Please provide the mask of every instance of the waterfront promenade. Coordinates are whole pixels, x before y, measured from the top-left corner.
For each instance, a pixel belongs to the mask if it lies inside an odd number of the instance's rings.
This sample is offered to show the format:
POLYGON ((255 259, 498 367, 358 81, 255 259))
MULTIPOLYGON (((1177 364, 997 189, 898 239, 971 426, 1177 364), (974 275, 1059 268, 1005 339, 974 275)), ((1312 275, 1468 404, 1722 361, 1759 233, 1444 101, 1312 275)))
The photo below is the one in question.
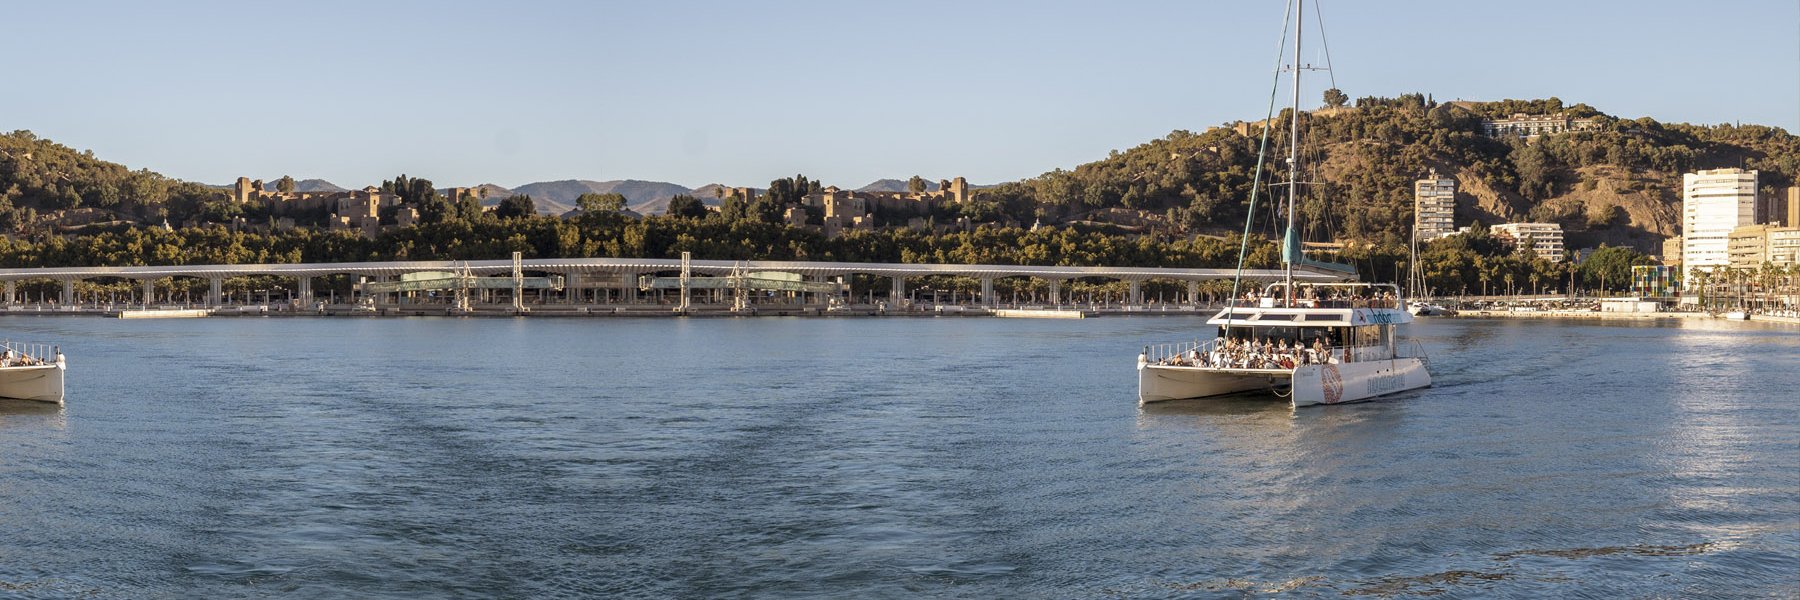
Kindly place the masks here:
MULTIPOLYGON (((1198 310, 1209 304, 1199 288, 1203 282, 1231 279, 1240 273, 1235 269, 923 264, 830 262, 693 260, 663 259, 578 258, 562 259, 160 266, 0 269, 6 313, 109 314, 125 309, 208 308, 219 314, 514 314, 525 312, 568 315, 709 314, 985 314, 996 308, 1042 307, 1108 312, 1155 313, 1198 310), (839 292, 761 292, 740 299, 726 286, 699 283, 746 273, 783 273, 802 283, 826 284, 839 292), (368 286, 451 273, 469 277, 514 278, 522 283, 514 289, 445 289, 371 293, 368 286), (271 278, 291 284, 254 293, 227 294, 225 281, 243 277, 271 278), (1124 283, 1119 293, 1110 297, 1078 296, 1064 286, 1075 281, 1124 283), (77 293, 78 282, 132 282, 127 296, 77 293), (1001 298, 995 282, 1014 278, 1033 280, 1031 298, 1001 298), (979 285, 968 293, 922 287, 927 278, 969 278, 979 285), (869 290, 862 298, 846 298, 851 278, 886 279, 886 295, 869 290), (646 278, 680 276, 681 289, 645 287, 646 278), (1143 287, 1153 280, 1174 291, 1171 298, 1147 298, 1143 287), (526 275, 556 283, 526 290, 526 275), (174 288, 197 289, 204 283, 204 294, 174 294, 174 288), (33 284, 51 292, 22 293, 22 286, 33 284)), ((1240 272, 1249 285, 1258 286, 1285 278, 1284 270, 1254 269, 1240 272)), ((1296 269, 1294 279, 1304 282, 1340 281, 1339 275, 1296 269)))

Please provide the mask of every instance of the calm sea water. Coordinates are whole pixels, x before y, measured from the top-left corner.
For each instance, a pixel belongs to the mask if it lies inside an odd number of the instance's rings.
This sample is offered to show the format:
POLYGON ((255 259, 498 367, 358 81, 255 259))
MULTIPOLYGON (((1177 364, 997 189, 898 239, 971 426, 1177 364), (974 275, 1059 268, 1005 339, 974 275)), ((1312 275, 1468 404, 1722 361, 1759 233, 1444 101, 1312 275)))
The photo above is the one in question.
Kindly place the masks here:
POLYGON ((1197 318, 1105 318, 1076 321, 981 319, 212 319, 154 321, 15 317, 0 319, 5 337, 60 342, 71 360, 66 408, 0 400, 0 596, 41 597, 1242 597, 1246 596, 1795 597, 1800 587, 1800 329, 1741 324, 1608 325, 1572 322, 1432 321, 1411 326, 1432 354, 1436 387, 1365 404, 1292 410, 1278 401, 1235 400, 1136 407, 1133 362, 1139 345, 1205 335, 1197 318))

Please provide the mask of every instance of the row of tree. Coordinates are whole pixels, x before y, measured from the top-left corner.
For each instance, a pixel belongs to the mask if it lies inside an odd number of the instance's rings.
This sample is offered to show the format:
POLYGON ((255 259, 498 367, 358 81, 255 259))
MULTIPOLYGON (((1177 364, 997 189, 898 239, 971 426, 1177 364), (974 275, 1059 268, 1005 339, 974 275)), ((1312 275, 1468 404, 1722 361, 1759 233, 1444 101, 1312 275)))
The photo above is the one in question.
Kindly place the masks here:
MULTIPOLYGON (((474 218, 455 218, 398 229, 368 239, 350 232, 301 229, 264 233, 234 232, 220 226, 174 229, 122 227, 90 235, 0 240, 0 264, 9 267, 102 266, 499 259, 518 251, 529 257, 630 257, 677 258, 685 251, 701 259, 1212 268, 1237 266, 1240 247, 1248 248, 1247 268, 1270 268, 1279 263, 1279 250, 1271 239, 1198 236, 1167 238, 1064 227, 985 227, 946 233, 900 229, 858 230, 832 239, 812 229, 709 213, 703 217, 665 215, 633 220, 616 212, 590 211, 569 219, 538 215, 521 207, 519 214, 483 213, 474 218)), ((1469 234, 1432 241, 1418 256, 1427 286, 1440 295, 1529 290, 1566 290, 1571 274, 1582 289, 1623 290, 1629 286, 1630 266, 1650 263, 1646 256, 1626 248, 1602 248, 1572 272, 1569 263, 1553 263, 1516 248, 1478 228, 1469 234)), ((1329 258, 1357 266, 1364 280, 1402 282, 1411 266, 1405 247, 1361 244, 1329 258)), ((590 202, 613 204, 619 199, 595 197, 590 202)))

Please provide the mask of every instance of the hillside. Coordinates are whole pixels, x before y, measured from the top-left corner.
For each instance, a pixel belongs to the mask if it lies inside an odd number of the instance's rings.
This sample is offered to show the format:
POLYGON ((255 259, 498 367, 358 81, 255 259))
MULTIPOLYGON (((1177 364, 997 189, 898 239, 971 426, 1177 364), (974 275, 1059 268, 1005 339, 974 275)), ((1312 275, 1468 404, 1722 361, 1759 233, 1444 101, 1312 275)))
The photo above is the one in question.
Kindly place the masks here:
POLYGON ((483 197, 504 197, 513 193, 510 189, 491 183, 484 183, 474 187, 479 195, 483 197))
MULTIPOLYGON (((329 193, 349 191, 348 188, 341 187, 329 181, 315 178, 316 179, 308 179, 296 180, 295 185, 295 191, 308 193, 321 192, 329 193)), ((276 181, 280 177, 263 180, 266 182, 276 181)))
MULTIPOLYGON (((1419 93, 1392 98, 1365 97, 1353 105, 1303 113, 1305 180, 1317 182, 1299 206, 1302 234, 1308 241, 1354 240, 1398 246, 1408 237, 1412 218, 1412 182, 1433 169, 1458 179, 1457 224, 1548 221, 1563 225, 1572 250, 1606 244, 1659 253, 1661 240, 1680 231, 1680 180, 1685 171, 1740 166, 1761 171, 1761 192, 1771 196, 1800 177, 1800 137, 1768 126, 1667 124, 1650 118, 1620 119, 1583 104, 1565 105, 1558 99, 1438 103, 1419 93), (1593 129, 1525 140, 1489 138, 1482 132, 1482 119, 1515 113, 1552 114, 1594 119, 1593 129)), ((1074 168, 980 189, 975 202, 947 209, 939 218, 965 217, 975 223, 1031 223, 1103 226, 1164 236, 1232 234, 1243 227, 1261 130, 1259 124, 1238 122, 1196 133, 1182 130, 1074 168)), ((0 230, 24 232, 67 221, 73 209, 87 209, 81 219, 128 223, 227 222, 239 217, 258 220, 260 207, 232 206, 218 189, 112 163, 22 131, 0 135, 0 230)), ((619 193, 631 209, 646 215, 664 212, 669 198, 684 193, 716 206, 720 183, 693 189, 667 182, 565 180, 525 184, 512 189, 484 183, 489 205, 515 193, 531 195, 542 214, 567 213, 583 193, 619 193)), ((862 186, 865 191, 905 190, 905 180, 887 178, 862 186)), ((343 189, 329 181, 310 179, 296 182, 302 191, 343 189)), ((1287 128, 1277 127, 1268 139, 1272 149, 1284 146, 1287 128)), ((1283 165, 1277 160, 1264 182, 1286 180, 1283 165)), ((1255 233, 1274 236, 1270 218, 1258 218, 1255 233)), ((760 214, 780 214, 778 205, 760 214)), ((1268 207, 1266 187, 1259 206, 1268 207)))
MULTIPOLYGON (((692 190, 686 194, 693 197, 710 206, 720 206, 723 202, 722 198, 728 188, 734 187, 716 183, 711 183, 692 190)), ((671 196, 628 205, 628 209, 643 215, 654 215, 666 212, 669 201, 673 196, 671 196)), ((749 188, 755 193, 760 194, 767 191, 761 188, 749 188)))
MULTIPOLYGON (((720 199, 726 190, 735 186, 727 186, 723 184, 715 183, 710 183, 694 189, 687 194, 701 200, 708 205, 718 205, 721 201, 720 199)), ((760 188, 750 188, 755 193, 760 194, 766 192, 766 189, 760 188)))
POLYGON ((93 208, 117 215, 148 221, 158 221, 165 217, 177 220, 205 211, 208 203, 223 197, 219 191, 199 183, 179 181, 147 170, 132 171, 123 165, 97 159, 92 151, 78 151, 38 136, 29 131, 20 130, 0 135, 0 230, 11 231, 27 228, 39 221, 39 214, 82 208, 93 208))
MULTIPOLYGON (((1527 220, 1558 222, 1566 228, 1571 249, 1608 243, 1656 253, 1663 238, 1679 233, 1680 175, 1691 170, 1741 166, 1761 171, 1760 183, 1770 196, 1800 176, 1800 138, 1780 129, 1763 126, 1661 124, 1650 117, 1625 121, 1584 105, 1564 106, 1559 99, 1438 104, 1421 94, 1392 98, 1362 98, 1355 107, 1302 115, 1304 165, 1311 165, 1307 179, 1324 183, 1299 205, 1304 234, 1309 240, 1352 239, 1395 244, 1405 239, 1412 220, 1412 182, 1434 168, 1459 180, 1457 225, 1527 220), (1596 118, 1597 130, 1544 136, 1531 141, 1489 138, 1482 133, 1481 118, 1516 113, 1557 113, 1596 118)), ((1199 233, 1219 233, 1242 229, 1261 128, 1251 123, 1242 128, 1218 127, 1199 133, 1181 130, 1098 161, 991 188, 977 211, 997 211, 1025 223, 1036 217, 1055 222, 1113 207, 1147 210, 1164 216, 1163 228, 1199 233)), ((1271 149, 1285 146, 1286 127, 1271 132, 1271 149)), ((1278 162, 1268 181, 1288 178, 1278 162)))
POLYGON ((581 180, 562 180, 557 181, 530 183, 512 188, 511 193, 530 195, 534 200, 547 200, 566 205, 573 206, 580 195, 586 193, 618 193, 626 197, 628 206, 658 200, 665 200, 676 195, 692 193, 692 189, 672 183, 631 180, 597 181, 581 180))
MULTIPOLYGON (((534 206, 538 214, 554 216, 559 216, 576 208, 572 203, 564 203, 532 196, 534 206)), ((491 207, 498 206, 504 199, 513 194, 490 194, 481 200, 480 204, 485 207, 491 207)))
MULTIPOLYGON (((881 179, 854 190, 858 192, 887 192, 900 193, 909 191, 907 179, 881 179)), ((926 192, 936 192, 939 188, 938 181, 927 179, 926 184, 926 192)))

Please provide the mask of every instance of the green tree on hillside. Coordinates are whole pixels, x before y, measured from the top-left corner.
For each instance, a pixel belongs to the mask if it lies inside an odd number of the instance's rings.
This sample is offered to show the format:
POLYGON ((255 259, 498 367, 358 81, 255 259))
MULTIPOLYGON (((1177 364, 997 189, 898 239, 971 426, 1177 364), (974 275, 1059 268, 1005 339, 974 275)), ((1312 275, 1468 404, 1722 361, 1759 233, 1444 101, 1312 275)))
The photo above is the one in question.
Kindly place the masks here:
POLYGON ((502 219, 515 219, 531 217, 537 214, 534 200, 528 195, 515 194, 503 199, 496 207, 494 211, 495 216, 502 219))
POLYGON ((1349 98, 1344 92, 1334 87, 1326 90, 1323 94, 1323 99, 1326 105, 1330 107, 1343 107, 1348 103, 1349 98))
POLYGON ((285 175, 276 181, 277 191, 285 193, 292 192, 295 190, 296 182, 291 176, 285 175))
POLYGON ((625 208, 627 200, 622 194, 614 193, 597 194, 589 192, 581 194, 576 200, 577 207, 584 212, 591 213, 611 213, 620 211, 625 208))
POLYGON ((914 175, 908 180, 907 185, 908 191, 915 194, 919 194, 923 193, 927 190, 928 186, 927 182, 919 175, 914 175))
POLYGON ((665 214, 676 218, 695 219, 706 217, 710 212, 702 201, 689 195, 677 195, 669 200, 665 214))

